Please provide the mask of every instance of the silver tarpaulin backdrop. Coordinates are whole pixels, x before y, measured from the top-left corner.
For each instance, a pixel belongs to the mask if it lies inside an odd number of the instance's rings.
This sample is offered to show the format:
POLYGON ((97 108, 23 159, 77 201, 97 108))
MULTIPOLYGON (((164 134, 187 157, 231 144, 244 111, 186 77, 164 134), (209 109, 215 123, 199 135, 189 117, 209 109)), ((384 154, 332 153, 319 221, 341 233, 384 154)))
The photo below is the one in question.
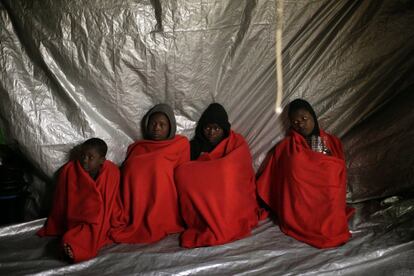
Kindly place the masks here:
MULTIPOLYGON (((51 178, 57 169, 66 162, 73 147, 91 137, 101 137, 110 145, 108 158, 119 164, 123 161, 127 146, 133 141, 141 138, 140 121, 147 110, 157 103, 169 103, 174 109, 178 125, 178 132, 191 138, 200 113, 212 102, 221 102, 228 110, 233 129, 246 137, 257 169, 266 154, 286 133, 286 114, 279 116, 273 112, 276 94, 275 59, 275 20, 283 20, 283 35, 284 105, 297 97, 305 98, 314 106, 323 128, 341 138, 346 152, 348 169, 348 202, 362 204, 353 224, 354 241, 338 251, 319 251, 292 241, 266 222, 258 229, 253 237, 227 246, 191 251, 177 251, 174 237, 155 246, 141 247, 116 246, 104 251, 104 256, 83 265, 68 267, 48 250, 44 240, 31 241, 34 230, 41 225, 40 221, 0 229, 0 238, 5 255, 0 257, 0 270, 33 272, 102 274, 107 267, 99 265, 111 258, 129 263, 138 257, 137 267, 127 265, 124 270, 117 266, 107 272, 126 274, 144 271, 148 274, 231 274, 244 272, 258 275, 283 273, 317 275, 320 268, 328 275, 333 271, 349 274, 365 271, 386 273, 385 267, 389 266, 403 275, 413 270, 413 250, 414 227, 408 218, 413 218, 414 160, 414 2, 410 0, 294 0, 284 1, 284 18, 276 18, 275 0, 73 0, 0 0, 0 125, 8 141, 16 141, 25 155, 39 171, 51 178), (286 259, 297 258, 286 263, 271 261, 280 256, 286 259), (24 241, 28 250, 16 254, 24 241), (271 243, 260 243, 276 234, 271 243), (245 264, 251 259, 258 261, 252 266, 245 264), (376 239, 388 239, 382 246, 376 239), (168 270, 157 262, 167 262, 168 270), (192 268, 203 261, 202 268, 192 268), (382 199, 396 195, 391 201, 382 199), (362 252, 369 257, 361 259, 362 252), (396 202, 388 205, 381 202, 396 202)), ((31 188, 31 201, 28 208, 32 214, 43 214, 49 205, 53 182, 33 181, 31 188)))

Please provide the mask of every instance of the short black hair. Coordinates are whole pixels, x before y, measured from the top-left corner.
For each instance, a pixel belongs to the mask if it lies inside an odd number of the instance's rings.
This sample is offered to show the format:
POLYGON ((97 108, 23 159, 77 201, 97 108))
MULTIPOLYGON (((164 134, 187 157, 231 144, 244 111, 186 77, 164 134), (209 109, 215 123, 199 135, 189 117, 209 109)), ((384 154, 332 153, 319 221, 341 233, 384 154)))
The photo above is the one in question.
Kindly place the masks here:
POLYGON ((100 155, 100 156, 105 157, 107 153, 108 148, 106 142, 99 138, 91 138, 87 140, 82 144, 82 148, 88 147, 93 148, 95 148, 100 155))

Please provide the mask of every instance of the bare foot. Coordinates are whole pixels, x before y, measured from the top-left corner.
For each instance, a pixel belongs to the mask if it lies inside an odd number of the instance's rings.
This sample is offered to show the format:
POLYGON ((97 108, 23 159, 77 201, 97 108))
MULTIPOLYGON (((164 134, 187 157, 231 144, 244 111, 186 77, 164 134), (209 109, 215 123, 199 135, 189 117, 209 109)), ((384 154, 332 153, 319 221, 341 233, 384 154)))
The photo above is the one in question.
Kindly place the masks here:
POLYGON ((65 243, 63 246, 65 254, 66 254, 72 261, 74 257, 73 254, 72 250, 69 244, 65 243))

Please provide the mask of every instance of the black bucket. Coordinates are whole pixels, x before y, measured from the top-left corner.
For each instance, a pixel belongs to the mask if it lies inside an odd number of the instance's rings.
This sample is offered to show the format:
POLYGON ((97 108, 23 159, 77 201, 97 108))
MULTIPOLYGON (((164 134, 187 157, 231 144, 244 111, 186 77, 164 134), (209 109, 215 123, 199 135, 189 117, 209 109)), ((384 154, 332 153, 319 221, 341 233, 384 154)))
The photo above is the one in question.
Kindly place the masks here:
POLYGON ((26 200, 28 195, 27 190, 27 185, 23 177, 24 172, 20 169, 3 166, 0 165, 0 208, 1 212, 0 217, 0 224, 8 224, 22 222, 24 218, 26 200))

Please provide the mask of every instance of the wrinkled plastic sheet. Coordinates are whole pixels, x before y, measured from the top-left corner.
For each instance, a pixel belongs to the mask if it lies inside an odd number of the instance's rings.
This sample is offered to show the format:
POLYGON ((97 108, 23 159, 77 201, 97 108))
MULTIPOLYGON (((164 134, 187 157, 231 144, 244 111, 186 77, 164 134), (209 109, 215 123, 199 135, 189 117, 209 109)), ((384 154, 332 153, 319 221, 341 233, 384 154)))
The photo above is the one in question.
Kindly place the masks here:
MULTIPOLYGON (((276 86, 274 60, 275 2, 270 0, 244 1, 146 0, 101 1, 1 0, 0 8, 0 125, 7 139, 17 141, 21 149, 38 170, 50 177, 67 159, 72 147, 93 136, 102 137, 110 145, 108 158, 119 164, 123 159, 127 145, 141 137, 139 125, 143 114, 156 103, 165 102, 174 108, 178 125, 178 133, 191 137, 198 117, 206 106, 213 101, 221 102, 228 111, 234 130, 244 135, 250 146, 256 168, 260 164, 266 152, 282 139, 286 130, 286 115, 278 116, 273 112, 276 86)), ((351 223, 353 237, 349 243, 336 249, 318 250, 283 235, 271 221, 262 222, 251 237, 222 246, 187 250, 180 248, 177 236, 171 236, 153 245, 112 245, 104 248, 97 259, 70 266, 57 255, 59 240, 51 238, 40 239, 33 235, 45 220, 41 220, 0 228, 0 274, 42 274, 178 274, 335 275, 413 275, 413 201, 408 198, 390 205, 379 204, 384 197, 412 194, 414 182, 414 92, 414 3, 406 0, 386 1, 337 1, 323 0, 319 1, 284 1, 283 63, 285 91, 283 106, 296 97, 306 98, 313 104, 324 129, 342 138, 347 159, 349 192, 348 201, 357 203, 358 213, 351 223)), ((35 215, 46 211, 55 184, 38 180, 31 183, 31 214, 35 215)))
MULTIPOLYGON (((68 158, 71 148, 92 136, 102 137, 109 145, 108 158, 120 164, 130 143, 141 138, 140 121, 144 113, 156 103, 165 102, 173 107, 177 118, 178 132, 191 138, 197 120, 204 108, 213 101, 221 102, 228 110, 233 129, 246 137, 257 168, 268 150, 284 137, 286 129, 286 117, 274 113, 276 83, 275 76, 275 26, 277 20, 283 20, 284 105, 294 98, 303 97, 310 101, 315 108, 323 128, 343 139, 349 170, 349 201, 355 202, 395 195, 414 189, 413 125, 414 47, 414 5, 412 1, 353 1, 284 1, 283 18, 275 18, 275 0, 246 1, 145 0, 91 1, 43 1, 1 0, 0 5, 0 120, 7 137, 18 142, 22 150, 39 170, 50 177, 68 158)), ((54 184, 38 181, 31 184, 31 212, 45 214, 49 206, 54 184)))
POLYGON ((43 219, 17 225, 0 228, 0 275, 7 275, 67 275, 222 275, 414 275, 414 216, 413 199, 404 199, 382 204, 378 201, 355 205, 357 212, 351 223, 352 238, 346 245, 331 249, 317 249, 295 240, 281 233, 278 227, 269 219, 261 223, 253 232, 252 236, 226 245, 192 249, 184 249, 179 246, 178 235, 172 235, 152 245, 134 245, 122 244, 106 246, 95 259, 75 264, 68 264, 59 253, 59 240, 55 238, 38 238, 34 233, 44 223, 43 219))

